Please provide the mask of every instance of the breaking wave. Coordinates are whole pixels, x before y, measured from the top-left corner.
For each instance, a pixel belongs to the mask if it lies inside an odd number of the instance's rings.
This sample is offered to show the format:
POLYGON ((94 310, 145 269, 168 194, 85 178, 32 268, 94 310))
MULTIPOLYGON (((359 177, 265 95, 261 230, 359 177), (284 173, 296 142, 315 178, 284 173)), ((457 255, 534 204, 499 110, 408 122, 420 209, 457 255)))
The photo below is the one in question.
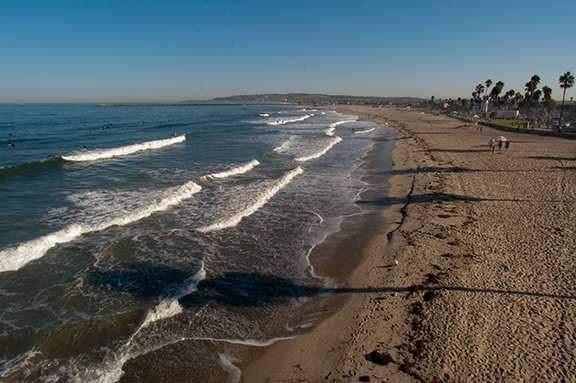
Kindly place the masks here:
POLYGON ((110 149, 99 149, 82 152, 77 152, 62 156, 63 160, 76 162, 93 161, 127 155, 146 150, 156 149, 171 145, 185 141, 186 137, 183 135, 166 139, 151 141, 110 149))
POLYGON ((245 218, 253 214, 262 207, 277 193, 291 182, 293 178, 304 172, 301 167, 297 167, 284 175, 283 177, 278 180, 269 188, 255 198, 255 202, 251 205, 240 211, 231 217, 207 226, 196 229, 200 232, 210 232, 232 227, 237 225, 245 218))
POLYGON ((341 138, 337 136, 332 139, 329 142, 326 146, 319 151, 315 153, 308 156, 305 156, 296 158, 296 161, 300 162, 304 162, 321 157, 322 156, 328 152, 331 148, 343 140, 341 138))
POLYGON ((280 153, 286 151, 292 143, 294 136, 292 136, 287 140, 281 144, 281 145, 274 148, 273 151, 280 153))
POLYGON ((241 174, 245 173, 249 171, 260 164, 260 162, 254 159, 254 160, 222 172, 214 173, 205 176, 206 179, 219 179, 241 174))
POLYGON ((197 290, 198 284, 207 276, 204 267, 204 263, 202 263, 199 271, 190 277, 176 290, 164 295, 156 306, 148 312, 144 320, 129 338, 126 343, 122 345, 118 351, 114 353, 114 358, 105 362, 103 366, 94 369, 89 372, 96 376, 88 379, 84 376, 76 375, 77 381, 88 381, 92 383, 113 383, 119 381, 124 373, 123 368, 126 362, 135 357, 139 356, 141 353, 134 353, 133 346, 133 341, 143 329, 155 322, 172 317, 181 313, 183 309, 178 302, 178 299, 197 290))
POLYGON ((325 132, 326 135, 330 136, 334 136, 334 134, 336 127, 342 124, 355 122, 357 121, 356 117, 355 119, 351 119, 338 121, 330 124, 328 129, 325 132))
POLYGON ((367 128, 369 129, 355 131, 354 133, 357 134, 363 134, 371 132, 375 130, 375 128, 367 128))
POLYGON ((167 196, 154 202, 145 208, 138 209, 127 215, 109 220, 105 222, 95 225, 81 224, 72 224, 58 231, 23 243, 12 248, 5 249, 0 252, 0 272, 11 271, 17 270, 32 261, 41 258, 51 248, 59 244, 71 241, 87 233, 103 230, 113 226, 122 226, 145 218, 156 212, 162 211, 176 205, 200 191, 201 187, 192 181, 190 181, 177 188, 167 196))
POLYGON ((313 116, 313 114, 305 114, 307 115, 286 119, 279 119, 272 121, 268 122, 267 125, 272 125, 272 126, 289 124, 290 123, 302 121, 307 119, 313 116))
POLYGON ((154 322, 172 317, 181 313, 182 312, 182 308, 178 301, 181 298, 196 291, 199 283, 206 278, 206 273, 203 261, 200 268, 195 274, 184 281, 181 286, 161 297, 160 301, 153 309, 149 311, 143 323, 140 327, 139 330, 154 322))

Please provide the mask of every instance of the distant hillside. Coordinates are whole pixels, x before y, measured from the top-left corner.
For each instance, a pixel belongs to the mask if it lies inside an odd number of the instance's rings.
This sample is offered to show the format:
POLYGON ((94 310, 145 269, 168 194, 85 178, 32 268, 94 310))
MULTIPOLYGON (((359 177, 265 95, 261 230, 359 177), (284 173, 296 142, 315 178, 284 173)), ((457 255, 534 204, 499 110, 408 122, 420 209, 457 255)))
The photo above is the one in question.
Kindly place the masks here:
POLYGON ((239 95, 214 98, 211 102, 226 103, 281 103, 325 105, 330 104, 386 104, 390 103, 397 104, 413 104, 422 102, 423 99, 412 97, 383 97, 361 96, 337 95, 297 93, 289 93, 285 94, 267 94, 239 95))

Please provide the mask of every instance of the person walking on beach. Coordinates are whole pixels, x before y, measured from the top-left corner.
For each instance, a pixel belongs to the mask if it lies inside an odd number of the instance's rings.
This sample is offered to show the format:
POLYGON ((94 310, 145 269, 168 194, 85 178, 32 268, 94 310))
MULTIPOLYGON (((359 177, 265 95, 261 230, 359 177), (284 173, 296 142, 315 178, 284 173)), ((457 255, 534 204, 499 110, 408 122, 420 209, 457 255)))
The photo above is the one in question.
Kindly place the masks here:
POLYGON ((507 149, 508 145, 508 141, 506 137, 504 136, 499 136, 498 138, 497 136, 498 147, 499 151, 501 151, 504 145, 507 149))
POLYGON ((490 152, 493 153, 494 153, 496 146, 496 138, 492 137, 489 140, 490 152))

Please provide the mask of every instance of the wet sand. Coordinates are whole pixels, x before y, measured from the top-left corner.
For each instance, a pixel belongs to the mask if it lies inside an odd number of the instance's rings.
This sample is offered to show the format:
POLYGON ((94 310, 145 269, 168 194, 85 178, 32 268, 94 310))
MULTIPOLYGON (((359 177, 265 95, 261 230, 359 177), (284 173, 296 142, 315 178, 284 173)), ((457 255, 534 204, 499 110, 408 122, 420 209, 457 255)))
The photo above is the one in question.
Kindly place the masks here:
MULTIPOLYGON (((346 109, 386 123, 396 136, 387 196, 363 196, 363 204, 378 209, 377 230, 362 245, 359 264, 349 279, 350 290, 340 308, 303 336, 274 344, 248 365, 242 366, 244 382, 321 382, 376 381, 404 382, 517 381, 576 381, 576 271, 574 257, 576 253, 576 140, 501 132, 486 127, 481 132, 455 119, 399 109, 350 106, 346 109), (510 150, 489 154, 487 144, 489 137, 504 135, 512 142, 510 150)), ((384 171, 373 168, 372 174, 381 176, 384 171)))

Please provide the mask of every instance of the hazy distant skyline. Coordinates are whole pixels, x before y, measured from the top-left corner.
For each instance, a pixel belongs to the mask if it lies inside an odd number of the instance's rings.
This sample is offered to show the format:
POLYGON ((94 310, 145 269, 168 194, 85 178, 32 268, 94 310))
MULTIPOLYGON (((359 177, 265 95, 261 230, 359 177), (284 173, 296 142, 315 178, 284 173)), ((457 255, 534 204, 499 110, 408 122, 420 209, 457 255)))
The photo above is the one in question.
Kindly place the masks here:
MULTIPOLYGON (((202 99, 239 94, 301 92, 374 96, 469 97, 474 85, 489 78, 506 82, 505 89, 520 90, 532 74, 541 75, 542 85, 552 86, 554 99, 562 98, 557 78, 566 71, 576 72, 576 1, 413 1, 409 2, 355 1, 53 1, 0 0, 0 35, 2 50, 0 65, 0 102, 145 102, 202 99)), ((576 95, 572 88, 567 97, 576 95)))

